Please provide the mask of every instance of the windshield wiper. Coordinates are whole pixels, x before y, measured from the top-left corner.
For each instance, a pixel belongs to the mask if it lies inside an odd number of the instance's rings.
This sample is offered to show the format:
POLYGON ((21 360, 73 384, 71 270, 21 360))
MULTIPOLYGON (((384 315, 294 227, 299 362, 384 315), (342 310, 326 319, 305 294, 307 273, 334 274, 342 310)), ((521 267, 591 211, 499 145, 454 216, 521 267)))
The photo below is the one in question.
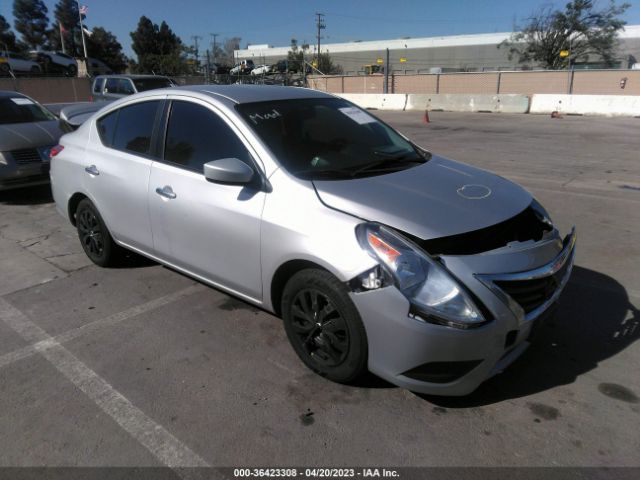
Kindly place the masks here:
POLYGON ((351 170, 347 169, 323 169, 309 168, 290 172, 294 175, 303 175, 312 174, 316 175, 329 174, 336 174, 342 176, 351 176, 351 170))
MULTIPOLYGON (((406 158, 410 153, 406 153, 396 156, 389 156, 386 158, 371 162, 350 172, 350 176, 353 177, 365 172, 370 172, 383 171, 396 170, 401 167, 411 163, 417 163, 421 164, 426 162, 426 160, 422 158, 406 158)), ((373 152, 377 154, 379 152, 373 152)))

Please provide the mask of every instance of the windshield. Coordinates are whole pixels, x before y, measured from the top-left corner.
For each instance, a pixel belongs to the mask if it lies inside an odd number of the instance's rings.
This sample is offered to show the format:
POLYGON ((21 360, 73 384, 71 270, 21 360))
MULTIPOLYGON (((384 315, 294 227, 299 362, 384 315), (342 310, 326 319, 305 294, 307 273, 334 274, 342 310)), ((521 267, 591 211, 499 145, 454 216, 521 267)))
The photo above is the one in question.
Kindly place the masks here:
POLYGON ((235 106, 247 123, 274 154, 283 168, 295 176, 306 179, 340 179, 383 174, 411 167, 428 160, 429 154, 419 149, 386 125, 363 110, 344 100, 336 98, 316 98, 240 104, 235 106))
POLYGON ((173 86, 172 82, 167 78, 163 78, 162 77, 158 78, 132 79, 138 93, 139 92, 156 89, 165 88, 173 86))
POLYGON ((9 124, 35 122, 44 121, 55 120, 55 116, 41 106, 30 99, 23 97, 6 97, 0 99, 0 124, 9 124))

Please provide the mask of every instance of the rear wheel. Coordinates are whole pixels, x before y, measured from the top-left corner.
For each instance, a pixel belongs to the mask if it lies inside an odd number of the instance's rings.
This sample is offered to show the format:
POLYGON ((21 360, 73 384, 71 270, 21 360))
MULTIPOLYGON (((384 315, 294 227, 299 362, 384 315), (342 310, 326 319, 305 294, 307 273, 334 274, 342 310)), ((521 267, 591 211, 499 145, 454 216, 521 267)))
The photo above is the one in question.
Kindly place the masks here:
POLYGON ((79 202, 76 212, 75 219, 79 238, 84 251, 92 262, 102 267, 107 267, 116 265, 121 257, 121 253, 122 249, 115 243, 95 206, 90 200, 85 198, 79 202))
POLYGON ((70 77, 75 77, 77 74, 77 67, 74 65, 69 65, 67 68, 67 75, 70 77))
POLYGON ((282 309, 285 329, 290 342, 301 360, 315 372, 336 382, 347 383, 354 380, 366 371, 367 358, 368 354, 366 334, 358 312, 348 295, 345 285, 328 272, 318 269, 308 269, 296 273, 289 281, 284 290, 282 301, 282 309))

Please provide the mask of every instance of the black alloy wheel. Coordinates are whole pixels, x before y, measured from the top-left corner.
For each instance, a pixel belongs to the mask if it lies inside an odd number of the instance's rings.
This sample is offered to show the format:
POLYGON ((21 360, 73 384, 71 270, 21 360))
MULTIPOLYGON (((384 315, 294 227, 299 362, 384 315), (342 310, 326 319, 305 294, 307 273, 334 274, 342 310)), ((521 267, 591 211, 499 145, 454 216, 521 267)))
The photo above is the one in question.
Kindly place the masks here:
POLYGON ((345 320, 327 296, 317 289, 306 289, 299 291, 293 300, 291 310, 291 326, 307 354, 321 367, 335 367, 344 362, 349 349, 349 333, 345 320))
POLYGON ((285 287, 282 299, 282 313, 286 332, 293 349, 304 363, 315 372, 336 382, 350 383, 366 371, 368 353, 366 333, 358 312, 348 294, 347 287, 328 271, 317 269, 307 269, 294 274, 285 287))
POLYGON ((86 254, 93 263, 103 267, 112 266, 116 264, 119 257, 120 247, 116 245, 97 210, 91 201, 87 199, 83 199, 78 205, 75 216, 76 227, 81 244, 86 254))

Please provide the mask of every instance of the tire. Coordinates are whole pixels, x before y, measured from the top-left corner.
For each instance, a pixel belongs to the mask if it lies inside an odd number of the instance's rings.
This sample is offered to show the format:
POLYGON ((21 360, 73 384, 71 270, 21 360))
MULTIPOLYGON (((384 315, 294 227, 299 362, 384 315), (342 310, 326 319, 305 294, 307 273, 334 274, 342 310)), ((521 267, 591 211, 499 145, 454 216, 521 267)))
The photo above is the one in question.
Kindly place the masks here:
POLYGON ((85 198, 79 202, 75 216, 76 226, 81 244, 86 254, 92 262, 99 266, 104 267, 116 266, 121 258, 122 248, 117 245, 114 241, 98 211, 91 201, 85 198))
POLYGON ((77 73, 77 67, 74 65, 69 65, 66 70, 67 72, 67 76, 72 77, 76 77, 77 73))
POLYGON ((282 309, 285 331, 294 350, 301 360, 312 370, 322 376, 339 383, 351 383, 366 371, 368 353, 366 333, 357 309, 349 297, 345 285, 327 271, 316 269, 306 269, 295 274, 286 284, 282 298, 282 309))
POLYGON ((31 66, 30 73, 33 75, 39 75, 41 73, 41 69, 39 67, 33 66, 32 68, 31 66))

